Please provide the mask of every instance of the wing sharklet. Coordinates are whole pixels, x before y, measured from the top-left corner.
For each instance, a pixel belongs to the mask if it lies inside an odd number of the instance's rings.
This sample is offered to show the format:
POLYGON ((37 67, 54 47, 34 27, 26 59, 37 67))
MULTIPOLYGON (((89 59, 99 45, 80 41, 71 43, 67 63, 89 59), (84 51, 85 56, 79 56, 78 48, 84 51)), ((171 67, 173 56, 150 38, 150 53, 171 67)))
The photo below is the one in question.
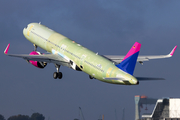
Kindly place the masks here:
POLYGON ((176 45, 169 54, 170 56, 174 56, 173 55, 177 47, 177 45, 176 45))
POLYGON ((4 54, 8 55, 6 54, 8 54, 8 50, 9 50, 10 45, 9 43, 4 51, 4 54))

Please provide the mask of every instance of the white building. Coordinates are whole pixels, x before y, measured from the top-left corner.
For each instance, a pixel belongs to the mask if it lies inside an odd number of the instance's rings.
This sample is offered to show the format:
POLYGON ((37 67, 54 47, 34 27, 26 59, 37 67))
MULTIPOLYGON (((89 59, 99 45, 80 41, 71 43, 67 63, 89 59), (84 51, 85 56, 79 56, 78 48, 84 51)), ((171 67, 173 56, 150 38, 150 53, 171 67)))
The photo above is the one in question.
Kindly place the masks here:
POLYGON ((180 120, 180 98, 166 98, 164 99, 158 99, 155 106, 153 111, 152 114, 146 115, 148 114, 142 115, 142 120, 180 120))

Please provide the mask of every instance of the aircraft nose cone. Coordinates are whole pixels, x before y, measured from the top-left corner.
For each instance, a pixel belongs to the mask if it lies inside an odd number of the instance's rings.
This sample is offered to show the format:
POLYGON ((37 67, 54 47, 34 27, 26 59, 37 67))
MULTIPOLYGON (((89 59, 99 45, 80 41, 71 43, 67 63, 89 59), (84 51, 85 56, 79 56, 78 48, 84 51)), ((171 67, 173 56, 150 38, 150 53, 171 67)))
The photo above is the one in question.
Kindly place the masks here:
POLYGON ((26 35, 27 31, 27 29, 25 27, 23 30, 24 37, 26 35))

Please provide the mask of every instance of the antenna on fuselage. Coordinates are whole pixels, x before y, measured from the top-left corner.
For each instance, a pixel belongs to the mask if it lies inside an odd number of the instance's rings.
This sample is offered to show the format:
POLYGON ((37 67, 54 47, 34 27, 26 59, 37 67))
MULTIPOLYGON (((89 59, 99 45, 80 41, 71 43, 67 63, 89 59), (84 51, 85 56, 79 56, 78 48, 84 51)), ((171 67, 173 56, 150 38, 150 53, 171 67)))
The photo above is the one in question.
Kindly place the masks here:
POLYGON ((42 22, 39 22, 39 26, 41 23, 42 22))

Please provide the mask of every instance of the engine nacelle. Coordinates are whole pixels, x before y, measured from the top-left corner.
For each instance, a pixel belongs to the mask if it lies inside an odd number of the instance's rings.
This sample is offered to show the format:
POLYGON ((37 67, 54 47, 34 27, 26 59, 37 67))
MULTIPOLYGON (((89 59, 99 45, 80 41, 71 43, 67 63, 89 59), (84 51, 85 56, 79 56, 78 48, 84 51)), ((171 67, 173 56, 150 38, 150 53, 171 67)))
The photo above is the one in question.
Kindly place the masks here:
MULTIPOLYGON (((30 60, 28 62, 35 66, 35 67, 42 68, 46 67, 47 63, 45 62, 43 62, 30 60)), ((29 54, 30 55, 41 55, 41 53, 37 51, 34 51, 29 54)))
POLYGON ((70 60, 70 64, 72 69, 79 71, 82 71, 74 62, 70 60))

